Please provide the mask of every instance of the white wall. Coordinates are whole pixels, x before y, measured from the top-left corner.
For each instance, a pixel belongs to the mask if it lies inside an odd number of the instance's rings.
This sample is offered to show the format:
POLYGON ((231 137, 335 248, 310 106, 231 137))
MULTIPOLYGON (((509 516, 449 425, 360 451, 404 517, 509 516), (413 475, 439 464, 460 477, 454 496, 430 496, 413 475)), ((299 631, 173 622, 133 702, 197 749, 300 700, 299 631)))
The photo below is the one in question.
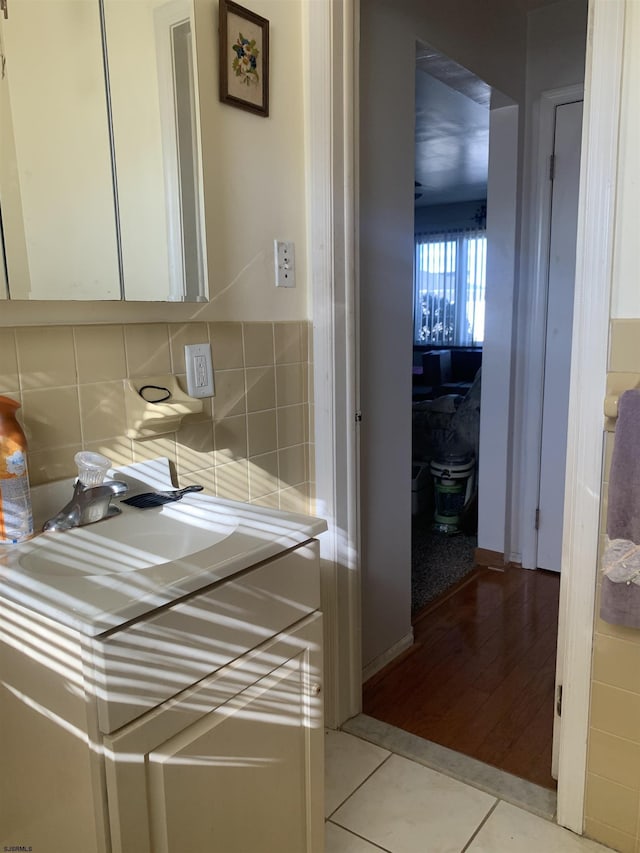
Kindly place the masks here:
MULTIPOLYGON (((384 5, 393 10, 404 22, 405 27, 413 31, 415 37, 427 43, 469 70, 490 85, 516 101, 521 99, 525 83, 525 70, 522 60, 526 28, 524 19, 519 10, 519 4, 509 0, 491 0, 481 3, 469 0, 375 0, 373 5, 384 5)), ((371 3, 367 1, 362 4, 364 12, 371 3)))
POLYGON ((486 204, 486 197, 473 201, 468 201, 448 204, 430 205, 415 208, 414 229, 416 234, 427 232, 432 233, 434 229, 459 228, 473 228, 478 226, 475 218, 480 208, 486 204))
POLYGON ((207 241, 211 311, 217 319, 232 320, 301 319, 309 316, 306 281, 305 198, 302 3, 277 0, 255 0, 250 9, 270 21, 270 116, 265 118, 220 102, 218 96, 217 0, 195 0, 207 241), (297 287, 292 290, 274 288, 273 239, 295 241, 297 287))
POLYGON ((360 252, 361 405, 362 409, 360 491, 362 527, 362 576, 363 664, 367 664, 410 632, 411 440, 412 287, 413 229, 415 32, 394 9, 381 2, 361 5, 361 142, 360 151, 361 213, 360 252))
POLYGON ((519 195, 519 155, 520 107, 514 105, 491 109, 487 209, 487 253, 485 327, 485 338, 483 347, 479 461, 478 472, 478 548, 504 553, 511 475, 510 457, 513 437, 511 433, 511 397, 513 366, 513 331, 516 296, 518 232, 520 216, 519 195))
POLYGON ((544 342, 545 297, 536 290, 534 277, 536 253, 539 238, 537 223, 540 196, 543 190, 538 184, 538 150, 540 97, 543 92, 583 83, 586 46, 587 0, 565 0, 530 13, 527 38, 527 65, 525 123, 524 213, 522 223, 519 288, 516 325, 517 335, 513 413, 513 460, 510 479, 512 485, 505 545, 506 555, 513 560, 531 567, 535 565, 535 537, 534 524, 538 485, 536 459, 539 451, 544 342))
POLYGON ((539 95, 543 91, 582 82, 584 78, 587 26, 587 0, 562 0, 549 6, 538 9, 530 13, 528 19, 527 44, 527 67, 526 90, 528 111, 532 110, 539 95))
POLYGON ((640 296, 638 255, 637 250, 640 231, 640 210, 637 197, 640 192, 640 161, 637 154, 640 149, 640 113, 638 106, 640 87, 640 3, 635 0, 626 3, 625 34, 625 47, 623 63, 623 80, 621 96, 621 115, 619 145, 619 178, 616 189, 616 225, 614 246, 613 279, 611 318, 628 319, 640 317, 640 296))
POLYGON ((410 638, 410 520, 412 312, 415 41, 427 42, 514 98, 523 97, 525 30, 514 3, 493 2, 494 14, 488 17, 486 5, 467 0, 420 2, 416 0, 372 0, 361 5, 360 253, 361 400, 363 417, 361 432, 361 480, 363 599, 363 664, 370 664, 393 646, 410 638))

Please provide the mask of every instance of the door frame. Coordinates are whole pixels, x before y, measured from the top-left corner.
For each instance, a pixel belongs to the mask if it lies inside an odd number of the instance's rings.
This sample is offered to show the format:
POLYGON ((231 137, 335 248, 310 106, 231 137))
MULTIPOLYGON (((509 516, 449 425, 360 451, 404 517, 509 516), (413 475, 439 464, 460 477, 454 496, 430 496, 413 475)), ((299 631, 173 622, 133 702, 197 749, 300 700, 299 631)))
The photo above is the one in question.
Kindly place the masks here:
POLYGON ((529 276, 532 286, 527 293, 525 343, 527 358, 522 394, 522 500, 519 518, 520 561, 523 568, 536 569, 538 536, 535 519, 539 503, 540 464, 544 391, 545 338, 548 288, 552 182, 549 177, 549 158, 554 151, 555 111, 558 106, 584 99, 584 86, 580 84, 546 91, 541 94, 537 118, 535 164, 531 171, 533 196, 529 250, 529 276), (542 358, 537 358, 535 354, 542 354, 542 358))
POLYGON ((358 432, 356 414, 359 408, 356 334, 357 194, 357 85, 359 0, 306 1, 303 8, 306 63, 305 67, 307 219, 308 264, 313 328, 313 419, 312 452, 315 444, 316 513, 327 520, 328 531, 320 537, 322 610, 324 614, 325 662, 325 722, 334 729, 361 710, 362 674, 358 498, 358 432))
MULTIPOLYGON (((358 17, 360 0, 329 0, 305 3, 306 70, 307 118, 308 241, 313 323, 316 484, 318 513, 329 518, 329 533, 322 537, 323 606, 327 615, 327 724, 337 727, 360 710, 362 677, 359 641, 361 629, 357 481, 357 434, 354 417, 357 410, 356 313, 357 273, 358 17)), ((558 793, 558 823, 581 834, 583 825, 595 586, 597 568, 603 434, 602 409, 605 388, 612 266, 618 135, 624 35, 625 0, 590 0, 586 67, 576 273, 559 626, 558 659, 563 674, 563 722, 560 738, 558 793)))
POLYGON ((590 0, 587 48, 577 244, 569 418, 561 574, 557 666, 562 679, 562 719, 559 748, 558 801, 558 823, 580 834, 583 830, 595 599, 598 559, 603 443, 603 406, 606 384, 616 196, 621 87, 624 44, 625 0, 590 0))

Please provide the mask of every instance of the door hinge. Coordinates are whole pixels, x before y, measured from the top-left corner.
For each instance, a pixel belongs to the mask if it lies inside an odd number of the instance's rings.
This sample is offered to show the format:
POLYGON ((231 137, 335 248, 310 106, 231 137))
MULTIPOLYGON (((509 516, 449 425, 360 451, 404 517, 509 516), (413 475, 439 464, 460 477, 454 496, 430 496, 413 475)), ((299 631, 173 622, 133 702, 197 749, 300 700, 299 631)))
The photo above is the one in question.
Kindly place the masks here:
POLYGON ((0 0, 0 11, 2 12, 4 19, 8 19, 8 0, 0 0))
POLYGON ((563 690, 562 685, 558 685, 557 690, 556 706, 556 710, 557 716, 561 717, 562 713, 562 696, 563 690))
POLYGON ((361 411, 356 411, 355 416, 355 421, 356 423, 360 423, 362 420, 362 415, 361 411))
POLYGON ((549 157, 549 180, 553 182, 555 175, 555 167, 556 161, 555 154, 551 154, 549 157))
POLYGON ((535 512, 535 530, 539 530, 540 526, 540 510, 538 507, 535 512))

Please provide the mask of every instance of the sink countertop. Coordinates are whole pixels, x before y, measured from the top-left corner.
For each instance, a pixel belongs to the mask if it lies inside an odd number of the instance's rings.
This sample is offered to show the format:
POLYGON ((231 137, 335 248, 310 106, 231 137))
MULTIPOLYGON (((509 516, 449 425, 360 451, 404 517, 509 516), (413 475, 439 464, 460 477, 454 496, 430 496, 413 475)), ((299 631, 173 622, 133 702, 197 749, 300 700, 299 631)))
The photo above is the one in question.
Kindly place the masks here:
MULTIPOLYGON (((27 542, 16 546, 0 546, 0 596, 89 636, 97 636, 227 578, 313 538, 328 528, 324 519, 193 493, 178 502, 143 510, 121 504, 123 515, 69 531, 40 533, 27 542), (145 516, 150 520, 155 515, 169 522, 187 518, 201 530, 228 531, 212 545, 177 559, 148 564, 126 571, 108 571, 108 560, 131 560, 127 546, 109 541, 109 525, 130 523, 138 517, 143 530, 145 516), (97 567, 96 574, 39 573, 36 569, 25 571, 19 559, 49 545, 59 547, 61 543, 70 549, 84 549, 89 562, 97 567)), ((171 482, 168 460, 155 460, 112 470, 111 474, 130 481, 131 493, 176 488, 171 482)), ((72 481, 68 481, 68 490, 63 493, 70 498, 72 481)), ((39 528, 41 524, 34 501, 34 512, 39 528)), ((135 555, 145 552, 129 549, 135 555)))

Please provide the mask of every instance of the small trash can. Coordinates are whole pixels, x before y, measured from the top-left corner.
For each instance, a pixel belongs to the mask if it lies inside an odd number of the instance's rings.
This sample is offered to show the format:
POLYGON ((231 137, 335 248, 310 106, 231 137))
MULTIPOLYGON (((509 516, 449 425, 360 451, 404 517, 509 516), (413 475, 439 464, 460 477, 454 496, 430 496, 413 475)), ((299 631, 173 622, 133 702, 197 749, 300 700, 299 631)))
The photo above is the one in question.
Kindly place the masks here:
POLYGON ((475 462, 473 456, 450 454, 433 460, 430 467, 434 482, 434 492, 435 506, 433 527, 437 531, 450 534, 458 532, 461 514, 463 510, 473 493, 473 486, 475 462))

